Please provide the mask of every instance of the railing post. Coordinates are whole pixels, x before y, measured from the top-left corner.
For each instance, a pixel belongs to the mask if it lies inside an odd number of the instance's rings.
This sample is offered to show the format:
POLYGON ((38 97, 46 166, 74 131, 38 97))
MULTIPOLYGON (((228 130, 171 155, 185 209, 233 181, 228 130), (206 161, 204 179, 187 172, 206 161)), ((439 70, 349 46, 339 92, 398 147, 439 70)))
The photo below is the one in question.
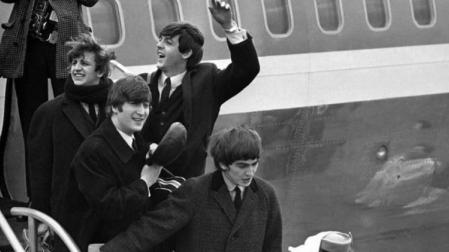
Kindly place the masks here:
POLYGON ((28 216, 28 235, 30 246, 30 252, 37 252, 38 243, 37 240, 37 229, 36 222, 33 217, 28 216))

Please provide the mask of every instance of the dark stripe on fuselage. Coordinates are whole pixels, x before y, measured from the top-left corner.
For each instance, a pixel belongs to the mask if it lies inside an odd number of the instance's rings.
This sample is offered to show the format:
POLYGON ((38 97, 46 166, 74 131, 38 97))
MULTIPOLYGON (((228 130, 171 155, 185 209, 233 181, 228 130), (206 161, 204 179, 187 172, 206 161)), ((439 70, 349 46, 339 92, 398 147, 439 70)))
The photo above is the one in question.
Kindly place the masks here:
MULTIPOLYGON (((259 168, 258 175, 273 183, 280 198, 284 221, 284 246, 300 244, 308 236, 324 230, 351 231, 354 237, 356 251, 390 251, 390 247, 399 244, 401 248, 412 248, 419 245, 423 238, 444 251, 449 250, 449 244, 440 226, 444 225, 444 230, 448 230, 449 186, 449 108, 447 104, 449 94, 432 95, 320 106, 220 115, 215 130, 236 125, 247 125, 258 130, 262 137, 264 150, 259 168), (404 231, 411 237, 403 237, 404 231), (367 193, 369 197, 360 198, 367 193), (438 222, 439 227, 433 227, 438 222)), ((212 170, 212 163, 208 159, 208 171, 212 170)))

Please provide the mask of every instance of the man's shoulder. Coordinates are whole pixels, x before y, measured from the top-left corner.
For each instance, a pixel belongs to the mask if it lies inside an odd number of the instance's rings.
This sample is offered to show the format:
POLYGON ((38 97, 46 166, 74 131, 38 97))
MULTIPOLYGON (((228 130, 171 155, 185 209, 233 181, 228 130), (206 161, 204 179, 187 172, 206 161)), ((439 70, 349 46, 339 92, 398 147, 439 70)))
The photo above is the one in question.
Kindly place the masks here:
POLYGON ((259 177, 254 177, 254 182, 259 190, 263 190, 261 191, 267 194, 271 194, 270 195, 274 194, 275 190, 273 186, 267 181, 259 177))
POLYGON ((107 143, 106 145, 104 134, 101 132, 100 128, 98 128, 84 140, 80 147, 78 152, 86 154, 89 154, 96 155, 97 152, 104 152, 108 147, 107 143))
POLYGON ((202 62, 200 63, 199 63, 190 69, 189 68, 188 72, 193 73, 197 72, 212 71, 216 69, 218 69, 217 68, 216 64, 209 62, 202 62))
POLYGON ((43 116, 47 118, 50 116, 51 117, 56 112, 60 110, 65 99, 63 95, 60 95, 51 100, 49 100, 40 105, 37 109, 35 113, 37 115, 43 116))
POLYGON ((199 194, 205 193, 211 186, 213 175, 213 173, 207 173, 209 174, 204 174, 200 176, 187 179, 182 185, 183 190, 192 191, 197 191, 201 193, 199 194))
POLYGON ((154 73, 155 75, 155 72, 151 73, 144 72, 137 75, 139 76, 148 83, 150 79, 150 78, 154 73))
POLYGON ((194 185, 203 185, 207 184, 212 180, 213 174, 214 173, 208 173, 200 176, 194 177, 192 177, 186 180, 186 183, 194 185))

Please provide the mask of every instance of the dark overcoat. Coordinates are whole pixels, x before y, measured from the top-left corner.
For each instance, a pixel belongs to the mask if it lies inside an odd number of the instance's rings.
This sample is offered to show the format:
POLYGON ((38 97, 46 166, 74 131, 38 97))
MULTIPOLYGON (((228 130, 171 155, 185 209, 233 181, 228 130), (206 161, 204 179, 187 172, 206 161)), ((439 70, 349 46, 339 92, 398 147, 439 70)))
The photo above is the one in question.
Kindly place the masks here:
POLYGON ((141 219, 130 226, 127 231, 120 234, 103 246, 101 251, 106 252, 124 251, 131 252, 146 251, 151 247, 157 244, 176 232, 175 239, 175 251, 180 252, 215 252, 234 251, 257 252, 274 252, 281 251, 282 235, 282 223, 279 204, 272 186, 261 179, 255 178, 245 192, 241 208, 237 213, 235 209, 228 190, 224 182, 221 172, 217 172, 190 179, 171 195, 154 210, 146 212, 141 219))
MULTIPOLYGON (((184 151, 180 156, 183 160, 174 163, 169 169, 173 171, 175 175, 182 176, 188 178, 204 174, 205 162, 207 154, 206 150, 209 138, 220 110, 221 105, 226 101, 237 94, 250 84, 258 73, 260 68, 257 54, 250 35, 247 40, 237 44, 228 43, 230 51, 232 63, 228 65, 225 69, 218 69, 216 65, 209 63, 201 63, 188 70, 182 81, 183 117, 188 134, 186 146, 184 151)), ((151 75, 149 84, 153 97, 152 101, 153 109, 142 131, 146 140, 152 142, 154 134, 150 131, 151 123, 155 123, 151 119, 156 110, 154 106, 159 97, 155 97, 158 93, 157 89, 158 81, 161 71, 159 70, 151 75)))
MULTIPOLYGON (((31 15, 32 9, 36 0, 1 0, 2 2, 11 3, 15 3, 8 21, 8 22, 1 25, 4 30, 0 45, 0 77, 13 78, 19 78, 23 76, 25 58, 28 36, 29 25, 31 20, 31 15)), ((90 7, 96 4, 97 0, 49 0, 50 4, 55 11, 58 18, 58 38, 56 46, 56 78, 65 78, 68 76, 67 71, 67 54, 70 48, 64 44, 81 33, 87 33, 91 30, 82 22, 82 13, 81 4, 90 7)))
POLYGON ((148 146, 139 134, 134 134, 138 150, 134 151, 125 141, 113 124, 110 118, 104 121, 102 125, 89 136, 81 146, 73 160, 71 167, 72 171, 75 175, 77 187, 70 187, 73 191, 66 194, 64 206, 64 220, 65 226, 72 234, 75 241, 80 247, 82 251, 86 250, 88 244, 105 242, 127 228, 131 222, 139 218, 147 208, 152 207, 154 201, 149 196, 149 189, 144 181, 139 177, 145 162, 145 155, 148 150, 148 146))
POLYGON ((65 93, 52 100, 48 101, 40 106, 33 115, 28 136, 28 159, 29 163, 32 207, 46 213, 59 220, 58 214, 60 209, 62 197, 70 177, 70 164, 79 147, 86 137, 94 131, 95 127, 94 123, 82 106, 79 101, 70 100, 65 97, 65 93))

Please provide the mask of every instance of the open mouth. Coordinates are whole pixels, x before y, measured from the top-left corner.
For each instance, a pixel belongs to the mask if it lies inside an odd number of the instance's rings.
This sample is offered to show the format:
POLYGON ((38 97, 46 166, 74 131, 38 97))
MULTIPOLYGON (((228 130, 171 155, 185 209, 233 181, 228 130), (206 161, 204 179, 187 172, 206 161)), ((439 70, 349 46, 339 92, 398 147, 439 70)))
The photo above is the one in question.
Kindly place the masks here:
POLYGON ((81 73, 72 73, 72 77, 75 78, 79 79, 84 77, 85 75, 81 73))
POLYGON ((161 53, 162 52, 157 52, 157 55, 159 59, 161 59, 165 58, 165 54, 161 53))

